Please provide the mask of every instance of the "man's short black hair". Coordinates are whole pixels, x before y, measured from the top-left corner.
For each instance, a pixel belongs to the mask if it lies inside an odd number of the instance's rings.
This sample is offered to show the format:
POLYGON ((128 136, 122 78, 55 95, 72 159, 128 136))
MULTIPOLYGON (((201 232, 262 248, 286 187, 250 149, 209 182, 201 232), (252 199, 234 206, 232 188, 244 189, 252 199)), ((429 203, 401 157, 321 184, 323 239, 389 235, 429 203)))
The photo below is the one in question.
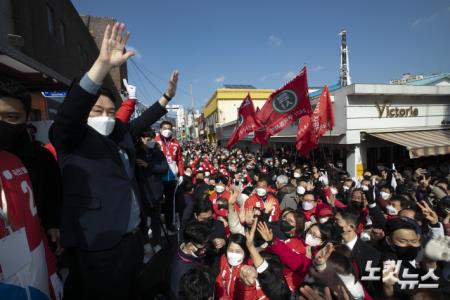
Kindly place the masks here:
POLYGON ((0 97, 8 97, 16 99, 22 103, 25 112, 28 117, 31 107, 31 97, 29 93, 26 88, 17 82, 6 77, 0 75, 0 97))
POLYGON ((211 230, 207 225, 201 222, 191 222, 186 225, 186 227, 183 232, 183 239, 185 243, 189 243, 190 242, 196 244, 206 244, 208 240, 211 230))
POLYGON ((180 299, 187 300, 205 300, 212 299, 214 293, 215 283, 215 279, 213 276, 211 270, 206 266, 200 265, 196 267, 191 269, 182 276, 180 282, 180 288, 179 295, 180 299))
POLYGON ((114 93, 109 88, 103 87, 100 90, 100 95, 102 95, 109 98, 114 104, 116 103, 116 99, 114 93))
POLYGON ((203 197, 196 199, 196 200, 194 204, 193 212, 198 215, 198 214, 207 212, 212 211, 213 211, 212 203, 211 202, 208 198, 204 197, 203 197))
POLYGON ((360 214, 354 208, 350 207, 345 207, 347 208, 342 208, 337 210, 337 214, 338 212, 344 220, 350 225, 354 225, 355 229, 356 230, 358 226, 360 217, 360 214))
POLYGON ((145 137, 153 139, 156 135, 154 130, 152 129, 148 129, 150 130, 147 130, 141 133, 140 137, 146 138, 145 137))
POLYGON ((161 128, 165 125, 171 125, 169 126, 173 127, 172 123, 170 121, 164 120, 166 121, 162 121, 160 125, 160 129, 161 128))

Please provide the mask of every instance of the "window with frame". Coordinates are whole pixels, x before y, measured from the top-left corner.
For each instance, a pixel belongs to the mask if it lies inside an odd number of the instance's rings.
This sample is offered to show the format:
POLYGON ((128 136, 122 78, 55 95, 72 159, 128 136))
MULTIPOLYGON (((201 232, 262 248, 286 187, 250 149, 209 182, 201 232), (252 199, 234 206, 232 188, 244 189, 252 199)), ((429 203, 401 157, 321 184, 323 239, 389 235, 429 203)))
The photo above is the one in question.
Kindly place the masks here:
POLYGON ((47 15, 48 29, 50 34, 53 35, 55 34, 54 14, 54 9, 47 5, 47 15))
POLYGON ((59 20, 59 27, 58 25, 59 31, 59 35, 61 42, 63 46, 66 46, 66 30, 64 22, 61 20, 59 20))

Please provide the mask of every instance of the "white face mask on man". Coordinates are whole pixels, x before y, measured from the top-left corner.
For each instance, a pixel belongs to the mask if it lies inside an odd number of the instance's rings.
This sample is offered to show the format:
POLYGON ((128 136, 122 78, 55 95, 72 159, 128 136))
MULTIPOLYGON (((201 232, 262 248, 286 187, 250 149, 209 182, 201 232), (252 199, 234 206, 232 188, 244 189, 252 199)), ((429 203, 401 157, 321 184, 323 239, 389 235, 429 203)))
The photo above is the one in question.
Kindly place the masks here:
POLYGON ((99 116, 97 117, 89 117, 87 121, 87 124, 92 128, 102 135, 107 136, 111 134, 114 128, 115 124, 115 120, 113 117, 103 116, 99 116))
POLYGON ((172 131, 168 129, 164 129, 166 130, 162 130, 161 135, 166 138, 168 138, 172 137, 172 131))
POLYGON ((225 188, 224 186, 220 185, 216 185, 215 188, 216 192, 219 193, 219 194, 224 192, 225 188))
POLYGON ((306 190, 303 186, 298 186, 297 189, 297 194, 301 195, 305 194, 306 190))
POLYGON ((259 197, 263 197, 266 196, 267 192, 266 189, 262 188, 256 188, 256 192, 259 197))

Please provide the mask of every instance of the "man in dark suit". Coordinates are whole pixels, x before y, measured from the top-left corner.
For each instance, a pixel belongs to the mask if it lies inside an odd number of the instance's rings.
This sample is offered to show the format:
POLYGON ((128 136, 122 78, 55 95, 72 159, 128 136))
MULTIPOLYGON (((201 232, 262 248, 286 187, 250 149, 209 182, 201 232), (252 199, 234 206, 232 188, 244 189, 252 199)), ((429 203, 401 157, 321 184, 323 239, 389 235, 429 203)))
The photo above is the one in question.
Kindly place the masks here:
POLYGON ((124 24, 117 23, 113 26, 107 25, 99 56, 92 67, 79 83, 73 84, 64 102, 61 106, 50 133, 52 143, 57 149, 64 187, 61 229, 61 242, 70 255, 69 277, 66 282, 66 299, 135 299, 133 286, 142 265, 143 247, 138 228, 141 221, 141 206, 139 200, 139 191, 134 174, 136 153, 133 141, 137 139, 142 132, 166 113, 165 106, 175 94, 178 77, 178 72, 173 73, 166 93, 138 118, 126 124, 116 121, 114 117, 115 109, 111 94, 103 91, 99 98, 98 91, 104 79, 112 68, 120 66, 135 53, 128 51, 124 52, 129 33, 123 36, 124 24))
MULTIPOLYGON (((371 261, 372 267, 379 267, 381 260, 381 253, 375 248, 368 243, 359 239, 356 230, 357 230, 360 216, 356 210, 349 207, 338 210, 335 216, 336 222, 340 229, 343 242, 351 251, 356 264, 359 279, 364 276, 369 276, 369 272, 366 271, 367 262, 371 261)), ((381 289, 377 282, 369 281, 361 281, 366 290, 372 295, 377 295, 380 293, 381 289)))

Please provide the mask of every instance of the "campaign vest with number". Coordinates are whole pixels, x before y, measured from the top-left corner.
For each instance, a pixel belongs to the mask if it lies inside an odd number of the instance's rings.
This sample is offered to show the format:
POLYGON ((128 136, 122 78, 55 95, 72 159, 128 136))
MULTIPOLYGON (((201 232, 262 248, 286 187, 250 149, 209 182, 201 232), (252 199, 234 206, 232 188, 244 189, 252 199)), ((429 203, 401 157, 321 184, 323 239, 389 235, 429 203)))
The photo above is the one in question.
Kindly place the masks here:
MULTIPOLYGON (((1 201, 0 203, 2 210, 6 211, 8 222, 12 228, 13 232, 25 228, 27 241, 31 255, 31 263, 23 268, 18 272, 8 278, 3 278, 0 265, 0 299, 50 299, 49 292, 48 270, 46 261, 44 243, 42 236, 42 232, 33 196, 32 187, 27 170, 19 159, 15 156, 0 149, 0 185, 1 201), (2 206, 6 201, 7 207, 2 206)), ((0 239, 3 239, 8 233, 4 219, 0 217, 0 239)))

